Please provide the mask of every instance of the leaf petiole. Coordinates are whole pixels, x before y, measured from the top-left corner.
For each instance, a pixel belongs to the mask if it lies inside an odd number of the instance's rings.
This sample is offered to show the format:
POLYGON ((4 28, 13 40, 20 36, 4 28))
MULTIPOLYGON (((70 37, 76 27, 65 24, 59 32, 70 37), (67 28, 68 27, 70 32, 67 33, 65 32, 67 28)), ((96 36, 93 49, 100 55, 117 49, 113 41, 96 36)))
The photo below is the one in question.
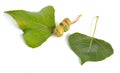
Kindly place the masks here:
POLYGON ((72 24, 76 23, 80 18, 82 15, 81 13, 79 16, 78 14, 78 17, 73 21, 70 23, 72 24))
POLYGON ((90 46, 89 44, 89 49, 88 52, 92 46, 93 41, 95 32, 96 32, 97 24, 99 17, 100 16, 96 16, 96 20, 93 33, 91 37, 90 46))

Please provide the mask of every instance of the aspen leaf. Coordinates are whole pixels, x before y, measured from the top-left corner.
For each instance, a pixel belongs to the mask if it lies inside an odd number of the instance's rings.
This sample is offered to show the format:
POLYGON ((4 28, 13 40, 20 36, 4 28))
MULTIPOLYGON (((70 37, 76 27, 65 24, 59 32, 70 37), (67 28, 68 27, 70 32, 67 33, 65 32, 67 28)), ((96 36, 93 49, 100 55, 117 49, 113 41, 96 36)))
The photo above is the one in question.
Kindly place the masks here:
POLYGON ((80 59, 81 60, 81 64, 83 64, 88 61, 99 61, 103 60, 113 54, 113 50, 111 45, 107 42, 106 41, 95 38, 90 37, 86 35, 79 33, 75 33, 71 35, 70 35, 68 39, 69 44, 71 48, 80 59), (92 39, 92 44, 91 42, 92 39))
POLYGON ((22 29, 24 33, 23 32, 23 37, 25 41, 26 44, 30 47, 35 48, 39 46, 49 38, 53 32, 54 28, 55 28, 55 24, 54 13, 55 11, 53 7, 52 6, 48 6, 44 8, 40 11, 38 12, 32 12, 21 10, 6 11, 5 13, 9 14, 10 15, 15 19, 17 23, 20 28, 21 29, 22 29))

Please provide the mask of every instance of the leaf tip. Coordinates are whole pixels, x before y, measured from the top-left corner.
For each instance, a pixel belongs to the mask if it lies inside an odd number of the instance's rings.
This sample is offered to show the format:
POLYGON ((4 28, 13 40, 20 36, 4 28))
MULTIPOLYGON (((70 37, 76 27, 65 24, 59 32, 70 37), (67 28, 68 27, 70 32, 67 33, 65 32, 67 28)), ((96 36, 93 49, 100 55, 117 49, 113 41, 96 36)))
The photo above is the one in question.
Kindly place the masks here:
POLYGON ((11 11, 5 11, 3 12, 9 14, 11 11))
POLYGON ((82 59, 80 61, 81 65, 85 64, 86 61, 82 59))
POLYGON ((9 14, 9 11, 4 11, 4 13, 9 14))
POLYGON ((7 13, 7 11, 4 11, 4 13, 7 13))

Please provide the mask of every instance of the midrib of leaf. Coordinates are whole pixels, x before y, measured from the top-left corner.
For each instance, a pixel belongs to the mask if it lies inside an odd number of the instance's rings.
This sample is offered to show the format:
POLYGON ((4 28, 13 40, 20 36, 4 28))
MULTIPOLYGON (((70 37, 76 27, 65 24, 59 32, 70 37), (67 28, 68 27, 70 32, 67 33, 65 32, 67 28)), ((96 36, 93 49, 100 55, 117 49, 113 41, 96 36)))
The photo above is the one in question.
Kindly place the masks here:
POLYGON ((96 31, 98 19, 99 19, 99 16, 96 16, 96 20, 93 33, 91 37, 91 39, 88 51, 89 53, 92 46, 94 38, 94 35, 96 31))

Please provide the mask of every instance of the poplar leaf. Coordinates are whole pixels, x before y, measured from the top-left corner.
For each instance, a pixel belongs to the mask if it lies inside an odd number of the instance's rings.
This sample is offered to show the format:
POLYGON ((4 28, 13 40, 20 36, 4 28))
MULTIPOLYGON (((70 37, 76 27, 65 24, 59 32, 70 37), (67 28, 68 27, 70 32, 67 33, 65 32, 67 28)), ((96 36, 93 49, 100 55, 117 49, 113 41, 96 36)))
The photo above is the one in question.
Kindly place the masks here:
POLYGON ((22 29, 24 33, 23 32, 23 37, 25 41, 26 44, 30 47, 35 48, 39 46, 49 38, 53 32, 54 28, 55 28, 55 24, 54 13, 55 11, 53 7, 52 6, 48 6, 44 8, 40 11, 38 12, 31 12, 23 10, 18 10, 8 11, 4 12, 10 15, 15 19, 17 23, 20 28, 21 29, 22 29))
POLYGON ((79 33, 75 33, 71 35, 70 35, 68 39, 69 44, 71 48, 80 59, 81 60, 81 64, 83 64, 88 61, 99 61, 103 60, 113 54, 113 50, 111 45, 107 42, 106 41, 95 38, 90 37, 86 35, 79 33), (92 44, 91 42, 92 39, 92 44))

